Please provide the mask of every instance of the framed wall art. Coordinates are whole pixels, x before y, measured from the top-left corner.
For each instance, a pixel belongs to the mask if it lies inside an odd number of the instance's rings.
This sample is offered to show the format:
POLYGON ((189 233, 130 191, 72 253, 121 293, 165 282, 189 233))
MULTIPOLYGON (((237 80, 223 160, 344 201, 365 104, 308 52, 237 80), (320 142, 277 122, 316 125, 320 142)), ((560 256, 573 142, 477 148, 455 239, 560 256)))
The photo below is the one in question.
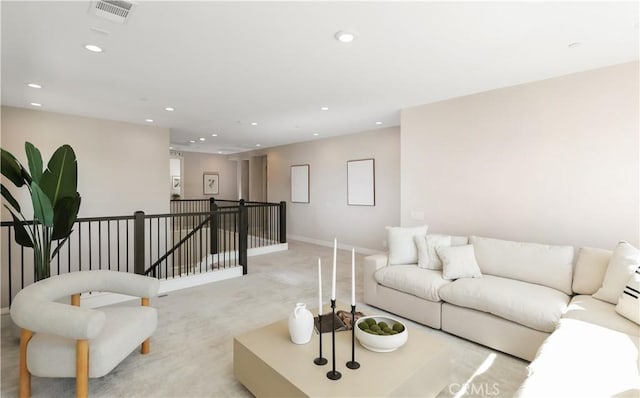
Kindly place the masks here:
POLYGON ((174 194, 180 195, 181 193, 181 177, 179 176, 172 176, 171 179, 171 193, 174 194))
POLYGON ((310 167, 307 163, 306 165, 291 165, 291 203, 310 203, 309 171, 310 167))
POLYGON ((348 205, 367 206, 375 206, 375 159, 361 159, 355 160, 347 161, 347 199, 348 205))
POLYGON ((219 177, 218 173, 205 172, 203 175, 203 193, 206 195, 214 195, 219 194, 219 177))

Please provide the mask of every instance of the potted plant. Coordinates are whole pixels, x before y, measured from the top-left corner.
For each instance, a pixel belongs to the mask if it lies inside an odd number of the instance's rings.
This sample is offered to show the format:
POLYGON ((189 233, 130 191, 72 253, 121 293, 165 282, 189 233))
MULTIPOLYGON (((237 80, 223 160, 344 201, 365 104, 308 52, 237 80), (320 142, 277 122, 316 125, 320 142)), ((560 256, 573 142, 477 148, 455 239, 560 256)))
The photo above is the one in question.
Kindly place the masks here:
POLYGON ((14 222, 15 240, 19 245, 33 248, 35 265, 35 281, 50 277, 50 263, 67 240, 76 221, 81 199, 77 189, 77 163, 75 153, 69 145, 62 145, 55 151, 44 170, 41 152, 32 144, 26 141, 25 148, 29 170, 25 169, 11 153, 1 148, 1 173, 18 188, 26 186, 29 191, 33 208, 33 221, 27 221, 22 213, 20 205, 5 186, 1 184, 1 195, 6 201, 5 207, 10 211, 14 222), (52 252, 52 242, 58 240, 58 244, 52 252))

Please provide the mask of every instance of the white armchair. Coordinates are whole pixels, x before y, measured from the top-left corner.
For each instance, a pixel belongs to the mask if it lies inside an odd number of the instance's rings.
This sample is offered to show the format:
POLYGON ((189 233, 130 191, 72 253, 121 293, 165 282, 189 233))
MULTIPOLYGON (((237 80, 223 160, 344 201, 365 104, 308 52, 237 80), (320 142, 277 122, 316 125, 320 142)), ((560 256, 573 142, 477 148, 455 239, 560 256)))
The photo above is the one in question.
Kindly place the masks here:
POLYGON ((45 377, 76 377, 76 396, 83 397, 88 396, 88 378, 101 377, 108 374, 140 344, 142 354, 149 353, 149 338, 157 327, 157 311, 149 306, 149 298, 158 296, 159 280, 130 273, 102 270, 74 272, 52 277, 28 286, 17 294, 11 306, 11 316, 15 324, 21 328, 19 397, 30 397, 30 375, 45 377), (88 291, 111 292, 141 297, 141 306, 119 306, 90 309, 80 307, 80 293, 88 291), (62 304, 56 301, 71 295, 71 305, 62 304))

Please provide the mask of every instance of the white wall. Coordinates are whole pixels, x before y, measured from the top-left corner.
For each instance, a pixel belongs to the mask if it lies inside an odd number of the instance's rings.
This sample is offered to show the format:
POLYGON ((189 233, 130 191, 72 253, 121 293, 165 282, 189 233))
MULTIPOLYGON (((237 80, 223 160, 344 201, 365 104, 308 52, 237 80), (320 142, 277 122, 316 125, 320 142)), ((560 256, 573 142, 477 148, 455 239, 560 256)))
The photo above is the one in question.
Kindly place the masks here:
POLYGON ((639 245, 639 138, 638 63, 634 62, 454 99, 403 110, 401 139, 402 173, 402 225, 412 225, 426 222, 432 231, 461 234, 477 234, 511 239, 612 248, 619 239, 639 245), (425 213, 425 222, 412 219, 412 211, 425 213))
POLYGON ((346 248, 352 246, 372 250, 383 250, 386 237, 384 227, 388 225, 398 225, 400 220, 400 164, 399 151, 400 139, 398 127, 394 127, 355 134, 271 148, 261 152, 267 154, 267 171, 268 175, 267 198, 270 202, 287 201, 287 232, 291 237, 332 243, 335 236, 346 248), (376 206, 347 206, 347 160, 375 158, 376 206), (310 203, 290 203, 290 165, 310 164, 310 203))
POLYGON ((228 159, 226 156, 204 153, 190 152, 181 152, 183 156, 183 165, 184 167, 182 179, 183 187, 183 195, 181 199, 195 199, 208 198, 212 196, 217 199, 237 200, 237 177, 236 162, 228 159), (219 173, 219 195, 204 195, 203 190, 203 176, 204 172, 219 173))
MULTIPOLYGON (((15 155, 24 166, 28 165, 24 149, 24 141, 30 141, 40 149, 45 164, 59 145, 68 144, 74 149, 78 163, 78 191, 82 198, 79 217, 132 215, 136 210, 142 210, 149 214, 169 212, 169 185, 166 180, 169 170, 169 130, 164 128, 68 115, 21 108, 3 106, 1 125, 2 147, 15 155)), ((7 185, 12 191, 20 203, 31 203, 26 188, 17 191, 9 181, 7 185)), ((31 218, 32 210, 29 204, 23 214, 31 218)), ((5 210, 3 220, 11 219, 5 210)))

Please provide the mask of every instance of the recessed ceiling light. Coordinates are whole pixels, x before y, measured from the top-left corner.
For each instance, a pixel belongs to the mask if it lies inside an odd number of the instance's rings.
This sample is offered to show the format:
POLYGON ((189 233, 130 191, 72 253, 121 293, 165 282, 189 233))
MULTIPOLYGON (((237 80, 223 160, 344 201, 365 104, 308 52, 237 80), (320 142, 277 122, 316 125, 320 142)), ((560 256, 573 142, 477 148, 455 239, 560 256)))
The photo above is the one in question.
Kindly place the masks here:
POLYGON ((205 141, 205 138, 204 137, 200 137, 199 140, 201 141, 205 141))
POLYGON ((376 121, 375 124, 378 125, 382 125, 382 122, 380 121, 376 121))
POLYGON ((42 105, 43 104, 32 102, 29 104, 35 107, 41 107, 42 105))
POLYGON ((149 123, 153 123, 155 121, 152 119, 145 119, 145 122, 149 123))
POLYGON ((43 87, 39 84, 33 83, 28 83, 27 86, 31 88, 34 88, 39 89, 43 87))
POLYGON ((568 45, 568 48, 574 48, 578 47, 583 43, 577 42, 573 42, 568 45))
POLYGON ((329 108, 325 106, 324 106, 320 108, 322 111, 326 111, 330 109, 329 108))
POLYGON ((166 107, 165 110, 171 112, 175 111, 176 110, 172 107, 166 107))
POLYGON ((218 151, 218 154, 223 154, 223 152, 222 151, 218 151))
POLYGON ((197 141, 193 140, 188 141, 191 143, 195 143, 197 141))
POLYGON ((169 149, 172 150, 173 148, 173 146, 169 146, 169 149))
POLYGON ((91 44, 88 44, 83 47, 86 49, 92 52, 99 53, 103 51, 99 46, 91 44))
POLYGON ((254 146, 258 147, 261 147, 261 144, 257 144, 254 146))
POLYGON ((339 41, 343 43, 347 43, 352 42, 355 38, 355 34, 351 32, 343 31, 339 31, 337 32, 336 32, 334 37, 339 41))
POLYGON ((256 126, 259 124, 256 122, 252 122, 251 124, 252 126, 256 126))
POLYGON ((318 136, 320 134, 318 133, 313 133, 314 136, 318 136))
POLYGON ((219 136, 217 135, 219 134, 214 133, 210 136, 215 137, 219 136))

